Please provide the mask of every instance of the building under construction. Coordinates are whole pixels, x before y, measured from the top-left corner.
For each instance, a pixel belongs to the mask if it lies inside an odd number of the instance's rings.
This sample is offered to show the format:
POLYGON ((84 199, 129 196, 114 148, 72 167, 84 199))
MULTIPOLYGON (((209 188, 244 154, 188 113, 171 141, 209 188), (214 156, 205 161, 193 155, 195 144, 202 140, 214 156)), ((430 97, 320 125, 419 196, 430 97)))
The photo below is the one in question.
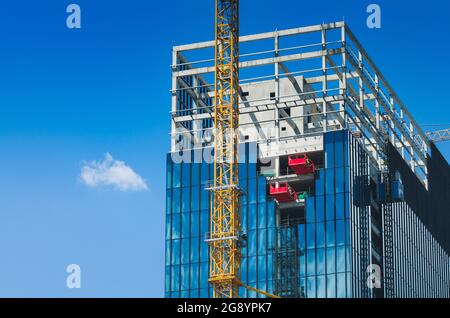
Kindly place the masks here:
MULTIPOLYGON (((419 126, 357 39, 344 22, 332 23, 240 37, 239 124, 239 220, 242 231, 236 239, 240 249, 240 281, 249 288, 239 287, 240 297, 266 297, 257 290, 281 297, 300 298, 335 298, 450 297, 450 232, 447 228, 450 223, 450 169, 447 162, 419 126)), ((171 151, 167 156, 167 195, 166 214, 165 297, 197 298, 213 296, 210 276, 211 186, 214 176, 214 41, 173 47, 171 125, 171 151)))

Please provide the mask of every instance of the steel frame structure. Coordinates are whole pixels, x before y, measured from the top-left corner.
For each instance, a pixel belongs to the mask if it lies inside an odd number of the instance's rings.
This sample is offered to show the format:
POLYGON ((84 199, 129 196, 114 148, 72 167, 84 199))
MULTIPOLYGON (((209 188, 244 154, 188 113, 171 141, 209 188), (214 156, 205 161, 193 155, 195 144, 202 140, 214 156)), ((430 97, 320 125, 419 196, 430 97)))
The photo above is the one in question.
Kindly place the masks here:
MULTIPOLYGON (((427 161, 431 141, 416 122, 347 25, 343 22, 332 23, 239 37, 239 42, 247 47, 256 47, 247 53, 240 55, 240 63, 233 68, 246 71, 261 70, 258 75, 240 79, 241 88, 246 84, 272 80, 276 98, 242 100, 238 101, 237 91, 229 91, 233 96, 235 103, 239 103, 240 116, 272 112, 273 115, 262 121, 240 123, 240 129, 260 124, 271 125, 279 131, 274 136, 258 137, 257 141, 262 147, 268 142, 280 144, 296 142, 301 145, 321 136, 323 132, 339 129, 349 129, 361 132, 363 144, 370 154, 372 163, 381 169, 385 165, 383 151, 386 139, 392 143, 424 185, 428 188, 428 179, 427 161), (286 123, 293 126, 299 118, 305 119, 312 114, 294 117, 288 114, 285 110, 294 107, 314 107, 315 111, 312 115, 320 122, 319 126, 285 138, 279 134, 280 126, 286 123), (296 94, 282 95, 279 83, 284 79, 288 79, 296 89, 296 94), (258 45, 273 40, 273 45, 271 49, 260 51, 258 45), (290 42, 298 37, 298 45, 282 46, 283 41, 290 42), (319 61, 317 67, 307 67, 309 62, 319 61), (298 83, 309 89, 299 90, 298 83), (316 35, 319 41, 310 41, 316 35), (272 71, 267 72, 269 65, 273 66, 272 71), (306 42, 300 37, 307 37, 306 42)), ((196 58, 196 53, 216 47, 216 41, 198 43, 173 47, 172 84, 172 151, 178 151, 177 140, 180 135, 190 134, 194 138, 198 138, 199 133, 212 128, 201 127, 201 120, 209 118, 220 118, 215 113, 215 108, 206 104, 205 99, 214 97, 214 87, 208 77, 216 72, 215 59, 196 58), (192 108, 181 112, 177 107, 178 93, 186 91, 194 100, 192 108), (187 77, 193 77, 195 85, 188 85, 182 80, 187 77), (193 129, 187 129, 183 126, 187 122, 194 122, 193 129), (198 94, 199 87, 207 88, 207 93, 198 94)), ((260 156, 273 155, 268 151, 260 153, 260 156)), ((234 50, 236 63, 239 57, 234 50)), ((225 82, 219 85, 232 85, 225 82)), ((205 147, 204 143, 199 146, 190 147, 205 147)))

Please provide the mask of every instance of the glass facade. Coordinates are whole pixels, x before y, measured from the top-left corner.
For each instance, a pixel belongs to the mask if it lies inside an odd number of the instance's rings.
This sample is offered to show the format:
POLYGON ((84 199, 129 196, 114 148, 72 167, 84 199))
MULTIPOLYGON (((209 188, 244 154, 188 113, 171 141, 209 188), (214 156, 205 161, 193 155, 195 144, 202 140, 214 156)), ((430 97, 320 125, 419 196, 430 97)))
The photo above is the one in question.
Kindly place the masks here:
MULTIPOLYGON (((206 189, 213 178, 213 164, 204 163, 174 163, 169 153, 167 159, 166 245, 165 290, 165 297, 212 297, 212 290, 208 285, 209 247, 205 241, 209 228, 209 211, 211 203, 210 193, 206 189)), ((250 144, 245 144, 240 150, 240 157, 246 158, 239 166, 239 176, 240 188, 246 195, 242 196, 240 213, 243 232, 247 234, 247 245, 242 249, 241 280, 249 286, 271 292, 273 288, 273 250, 275 227, 275 201, 267 200, 266 189, 266 178, 257 175, 256 153, 250 144)), ((253 292, 242 288, 240 292, 242 297, 259 297, 253 292)), ((191 153, 192 161, 195 154, 191 153)))
MULTIPOLYGON (((346 130, 323 133, 323 163, 318 167, 309 194, 302 205, 297 204, 286 218, 286 211, 272 199, 268 192, 268 180, 258 173, 256 144, 242 144, 240 148, 240 158, 245 158, 239 167, 239 182, 243 193, 240 212, 242 228, 248 240, 242 250, 241 279, 246 285, 285 297, 330 298, 342 298, 379 297, 376 293, 367 286, 367 267, 374 262, 382 267, 383 246, 381 221, 377 221, 381 206, 374 203, 373 192, 370 187, 373 177, 377 173, 361 143, 346 130)), ((191 162, 174 163, 171 154, 167 154, 167 184, 165 270, 165 297, 187 298, 212 297, 212 290, 208 284, 209 246, 205 242, 209 229, 210 194, 206 189, 213 178, 213 164, 192 162, 200 156, 190 152, 191 162)), ((449 257, 406 203, 402 202, 393 206, 395 281, 396 295, 400 297, 449 297, 449 257)), ((264 297, 241 287, 240 292, 241 297, 264 297)))

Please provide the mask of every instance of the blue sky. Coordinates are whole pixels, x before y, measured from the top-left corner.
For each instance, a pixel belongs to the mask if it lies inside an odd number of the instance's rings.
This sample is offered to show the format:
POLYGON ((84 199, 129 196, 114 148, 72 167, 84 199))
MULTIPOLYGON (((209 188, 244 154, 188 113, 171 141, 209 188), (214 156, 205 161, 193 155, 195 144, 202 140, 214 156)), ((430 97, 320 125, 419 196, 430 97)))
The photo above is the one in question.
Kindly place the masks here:
MULTIPOLYGON (((213 39, 213 1, 165 1, 131 0, 124 2, 98 0, 56 1, 47 0, 29 1, 3 1, 0 5, 0 296, 49 297, 163 297, 165 174, 165 154, 169 149, 170 72, 171 46, 213 39), (146 181, 147 190, 122 192, 112 187, 88 187, 79 180, 83 165, 103 159, 106 153, 123 162, 146 181), (79 4, 82 11, 82 30, 69 30, 66 26, 66 7, 71 3, 79 4), (66 288, 66 266, 73 263, 80 265, 82 272, 82 289, 66 288)), ((241 34, 250 34, 345 19, 420 124, 450 124, 450 109, 443 97, 448 90, 450 67, 446 60, 450 48, 448 18, 450 5, 447 1, 429 0, 426 6, 402 1, 350 1, 246 0, 241 3, 241 34), (366 6, 373 2, 382 6, 382 29, 370 31, 366 26, 366 6)), ((450 144, 441 144, 440 149, 450 159, 450 144)))

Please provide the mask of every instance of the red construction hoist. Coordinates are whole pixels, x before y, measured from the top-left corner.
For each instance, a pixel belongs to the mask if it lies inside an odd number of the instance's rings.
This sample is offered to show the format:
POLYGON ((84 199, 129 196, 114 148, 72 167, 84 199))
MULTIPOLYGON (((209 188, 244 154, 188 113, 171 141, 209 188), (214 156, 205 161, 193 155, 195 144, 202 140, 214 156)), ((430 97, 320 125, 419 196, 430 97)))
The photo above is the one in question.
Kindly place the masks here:
POLYGON ((311 174, 315 172, 315 167, 314 162, 310 159, 309 159, 307 155, 303 154, 300 154, 296 155, 292 155, 288 157, 288 166, 298 175, 304 175, 311 174))
POLYGON ((270 194, 278 203, 282 203, 293 202, 297 201, 297 194, 288 183, 281 183, 277 182, 270 185, 270 194))

